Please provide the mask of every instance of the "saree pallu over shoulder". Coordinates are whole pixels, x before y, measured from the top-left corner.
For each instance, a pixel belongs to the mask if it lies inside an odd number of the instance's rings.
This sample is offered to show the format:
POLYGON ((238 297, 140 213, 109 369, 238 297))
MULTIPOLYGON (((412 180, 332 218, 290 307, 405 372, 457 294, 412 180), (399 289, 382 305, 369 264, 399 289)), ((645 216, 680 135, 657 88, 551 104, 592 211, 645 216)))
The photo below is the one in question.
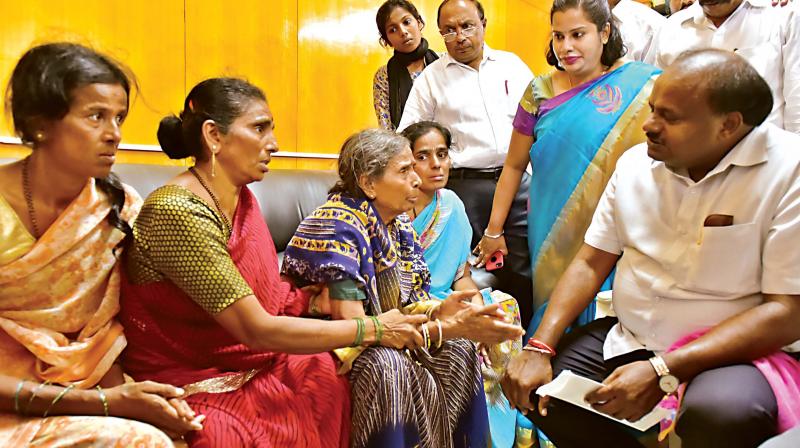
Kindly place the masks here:
POLYGON ((648 100, 654 80, 660 72, 657 68, 638 62, 630 62, 596 80, 550 99, 539 105, 539 111, 547 111, 538 117, 534 128, 535 141, 529 152, 534 173, 530 187, 530 211, 528 220, 529 246, 532 259, 534 305, 538 307, 548 299, 556 283, 583 243, 583 236, 589 225, 597 204, 621 154, 632 146, 646 140, 642 127, 649 113, 648 100), (547 104, 551 102, 555 104, 551 109, 547 104))
POLYGON ((377 314, 429 298, 430 276, 412 226, 404 213, 390 223, 384 224, 370 202, 363 199, 354 199, 338 194, 331 194, 327 202, 302 221, 285 252, 282 273, 307 284, 328 283, 351 280, 364 290, 368 303, 365 309, 368 314, 377 314))
POLYGON ((453 292, 452 284, 464 275, 464 268, 470 253, 469 243, 471 239, 472 231, 463 203, 454 192, 446 189, 441 189, 436 191, 433 201, 421 212, 413 222, 414 229, 419 236, 419 241, 424 253, 424 257, 431 274, 431 282, 430 295, 438 299, 444 299, 453 292))
MULTIPOLYGON (((124 324, 129 345, 122 358, 125 370, 137 380, 152 380, 183 387, 191 394, 185 399, 196 413, 206 415, 203 431, 191 432, 186 438, 189 446, 274 447, 290 446, 343 447, 348 444, 350 405, 348 385, 344 378, 336 375, 335 361, 330 353, 303 355, 253 350, 238 340, 216 321, 211 314, 167 276, 136 284, 128 271, 132 266, 128 259, 124 277, 120 321, 124 324)), ((254 195, 246 187, 241 190, 230 237, 222 243, 235 267, 265 311, 274 316, 300 316, 307 310, 309 294, 279 277, 277 252, 254 195)), ((169 208, 161 209, 149 198, 142 213, 177 213, 169 208)))
MULTIPOLYGON (((36 380, 75 385, 82 388, 91 387, 103 377, 122 351, 126 344, 121 325, 113 320, 119 309, 120 271, 114 250, 125 235, 107 222, 111 206, 106 195, 96 187, 94 179, 90 179, 78 196, 35 243, 24 254, 0 267, 0 327, 5 334, 0 339, 0 351, 21 354, 5 364, 0 371, 36 380)), ((126 201, 120 215, 123 220, 131 222, 139 211, 141 200, 134 190, 125 186, 126 201)))

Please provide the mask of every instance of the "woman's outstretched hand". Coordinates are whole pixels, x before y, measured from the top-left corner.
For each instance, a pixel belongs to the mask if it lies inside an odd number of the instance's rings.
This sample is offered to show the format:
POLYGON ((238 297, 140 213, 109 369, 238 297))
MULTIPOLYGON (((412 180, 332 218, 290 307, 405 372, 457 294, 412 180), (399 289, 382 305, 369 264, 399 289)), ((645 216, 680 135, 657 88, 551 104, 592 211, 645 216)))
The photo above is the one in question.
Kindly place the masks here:
POLYGON ((491 345, 521 337, 525 333, 521 326, 506 322, 506 314, 500 309, 500 304, 483 305, 467 304, 467 306, 448 319, 446 323, 450 330, 451 338, 466 338, 487 345, 491 345))
POLYGON ((377 316, 378 320, 383 324, 383 335, 380 344, 382 346, 398 349, 406 348, 410 349, 414 349, 423 345, 423 338, 418 327, 428 321, 427 316, 423 315, 404 315, 399 309, 394 309, 377 316))
POLYGON ((453 316, 462 310, 471 307, 470 300, 479 292, 476 290, 464 290, 462 291, 455 291, 449 295, 446 299, 443 300, 438 310, 434 315, 435 318, 446 319, 453 316))

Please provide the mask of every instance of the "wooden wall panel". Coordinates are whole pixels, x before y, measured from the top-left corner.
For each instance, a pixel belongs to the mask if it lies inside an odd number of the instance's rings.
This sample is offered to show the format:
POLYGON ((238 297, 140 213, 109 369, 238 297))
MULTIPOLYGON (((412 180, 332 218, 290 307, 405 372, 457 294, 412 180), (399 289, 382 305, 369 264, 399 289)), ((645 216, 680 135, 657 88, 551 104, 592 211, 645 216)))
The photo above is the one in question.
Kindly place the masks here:
MULTIPOLYGON (((231 76, 244 77, 265 91, 276 122, 276 133, 280 148, 285 151, 305 151, 297 143, 298 122, 297 105, 297 12, 298 0, 242 0, 232 3, 215 0, 192 0, 186 2, 186 92, 203 79, 220 76, 231 76)), ((292 168, 297 164, 294 160, 280 159, 273 162, 273 167, 292 168)), ((183 103, 178 103, 173 107, 180 108, 183 103)))
MULTIPOLYGON (((381 0, 241 0, 233 4, 216 0, 141 0, 136 2, 87 0, 0 0, 4 23, 0 31, 0 82, 4 85, 17 58, 34 43, 65 39, 87 43, 120 59, 136 73, 143 93, 135 99, 130 117, 123 130, 123 142, 156 146, 155 132, 159 120, 166 114, 179 112, 188 89, 201 80, 212 76, 242 76, 264 89, 276 118, 278 143, 283 151, 335 154, 346 137, 356 131, 377 125, 372 104, 372 79, 375 71, 391 57, 391 49, 380 48, 374 17, 381 0)), ((485 0, 488 45, 517 53, 537 74, 548 70, 543 56, 549 33, 548 11, 552 0, 485 0)), ((436 52, 446 51, 435 22, 439 0, 419 0, 415 3, 428 24, 422 32, 436 52)), ((275 157, 272 167, 314 169, 334 167, 335 160, 275 157)), ((170 161, 160 152, 122 151, 119 161, 142 163, 187 163, 183 161, 170 161)), ((25 149, 12 145, 0 145, 0 157, 24 155, 25 149)), ((10 128, 4 121, 0 136, 11 136, 10 128)))
MULTIPOLYGON (((120 60, 136 74, 142 93, 134 96, 130 115, 123 129, 123 141, 144 144, 155 144, 155 124, 182 93, 183 79, 183 0, 146 0, 135 2, 88 0, 0 0, 3 24, 0 28, 0 82, 4 89, 19 57, 32 45, 52 41, 67 40, 86 44, 120 60)), ((10 122, 5 122, 0 135, 12 136, 10 122)))
POLYGON ((546 63, 545 55, 551 33, 549 18, 549 12, 553 0, 508 0, 508 6, 504 30, 506 34, 506 49, 515 53, 524 60, 535 74, 543 74, 553 69, 546 63))

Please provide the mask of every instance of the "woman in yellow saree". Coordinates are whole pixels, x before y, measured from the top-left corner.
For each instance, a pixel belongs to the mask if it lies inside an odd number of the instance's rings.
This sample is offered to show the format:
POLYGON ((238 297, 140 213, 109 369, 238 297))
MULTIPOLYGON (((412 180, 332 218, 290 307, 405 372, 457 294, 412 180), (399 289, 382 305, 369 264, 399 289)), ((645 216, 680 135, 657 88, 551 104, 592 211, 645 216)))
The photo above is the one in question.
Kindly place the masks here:
POLYGON ((128 111, 129 76, 112 60, 81 45, 59 43, 36 46, 22 56, 11 77, 7 97, 18 135, 34 150, 25 159, 0 167, 0 360, 0 446, 173 446, 165 431, 174 437, 201 427, 200 421, 179 397, 180 389, 155 383, 123 383, 122 371, 114 363, 126 344, 121 325, 114 319, 119 307, 119 251, 142 200, 110 172, 121 137, 119 129, 128 111))

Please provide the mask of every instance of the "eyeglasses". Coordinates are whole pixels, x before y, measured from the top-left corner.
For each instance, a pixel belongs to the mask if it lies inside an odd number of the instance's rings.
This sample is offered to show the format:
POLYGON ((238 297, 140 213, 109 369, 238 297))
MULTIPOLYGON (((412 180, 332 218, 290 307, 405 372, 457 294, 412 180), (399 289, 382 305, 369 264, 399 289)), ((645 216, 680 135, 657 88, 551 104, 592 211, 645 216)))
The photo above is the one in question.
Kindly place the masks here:
MULTIPOLYGON (((463 26, 460 31, 462 36, 466 38, 474 36, 477 31, 478 27, 472 24, 468 24, 463 26)), ((456 40, 458 33, 457 31, 453 31, 445 33, 440 32, 442 37, 445 42, 452 42, 456 40)))

